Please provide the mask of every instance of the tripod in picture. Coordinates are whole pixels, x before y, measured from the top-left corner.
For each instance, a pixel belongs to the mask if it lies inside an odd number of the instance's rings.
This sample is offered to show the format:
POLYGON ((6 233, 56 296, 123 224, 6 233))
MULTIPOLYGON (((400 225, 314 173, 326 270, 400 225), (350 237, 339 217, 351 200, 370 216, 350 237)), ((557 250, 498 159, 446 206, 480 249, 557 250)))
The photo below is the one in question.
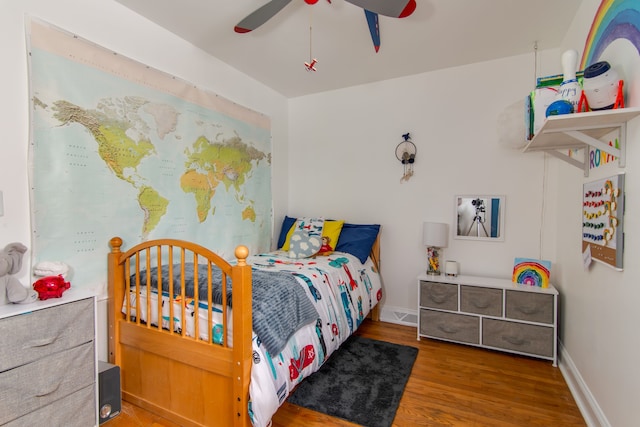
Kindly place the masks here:
POLYGON ((480 232, 481 227, 486 237, 489 237, 486 228, 484 224, 485 221, 482 214, 486 212, 483 199, 477 198, 471 202, 475 209, 475 214, 472 222, 467 232, 467 236, 469 236, 475 224, 477 231, 477 237, 481 237, 480 232))

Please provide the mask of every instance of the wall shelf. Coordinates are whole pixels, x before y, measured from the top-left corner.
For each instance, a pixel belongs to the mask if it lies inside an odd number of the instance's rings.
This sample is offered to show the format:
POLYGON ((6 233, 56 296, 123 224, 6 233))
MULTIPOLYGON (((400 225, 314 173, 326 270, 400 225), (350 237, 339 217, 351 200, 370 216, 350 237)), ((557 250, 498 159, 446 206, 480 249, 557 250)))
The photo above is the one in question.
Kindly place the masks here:
POLYGON ((640 108, 623 108, 617 109, 596 111, 553 116, 548 117, 540 130, 524 148, 522 152, 544 151, 579 168, 583 169, 585 177, 589 175, 589 147, 599 149, 617 158, 619 167, 625 167, 626 139, 626 123, 640 114, 640 108), (612 147, 599 139, 614 131, 618 131, 619 148, 612 147), (584 149, 582 161, 568 155, 568 150, 584 149))

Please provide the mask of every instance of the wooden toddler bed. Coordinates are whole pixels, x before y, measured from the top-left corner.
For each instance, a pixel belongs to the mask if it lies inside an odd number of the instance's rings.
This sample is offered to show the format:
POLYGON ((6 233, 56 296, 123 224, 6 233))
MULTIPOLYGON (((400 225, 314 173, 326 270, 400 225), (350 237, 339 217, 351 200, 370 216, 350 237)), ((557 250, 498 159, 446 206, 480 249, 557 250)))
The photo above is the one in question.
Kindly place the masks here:
MULTIPOLYGON (((335 270, 328 271, 312 260, 312 269, 320 273, 322 281, 334 281, 333 277, 344 269, 349 276, 350 284, 338 278, 340 291, 333 295, 334 306, 352 301, 351 317, 329 313, 334 323, 321 321, 328 310, 318 309, 316 313, 317 321, 304 327, 321 340, 321 347, 307 345, 293 336, 276 359, 274 352, 266 351, 252 324, 256 302, 252 300, 252 283, 266 273, 260 270, 283 270, 289 277, 300 276, 295 269, 304 268, 273 253, 256 256, 250 261, 248 248, 239 245, 235 251, 236 261, 234 266, 211 251, 197 244, 173 239, 163 239, 144 242, 122 252, 122 239, 115 237, 110 240, 111 250, 108 256, 109 308, 109 361, 120 366, 123 399, 184 426, 243 426, 264 425, 287 396, 293 384, 317 369, 344 339, 356 329, 363 317, 368 315, 378 321, 378 302, 381 296, 379 271, 379 235, 375 240, 366 266, 350 255, 337 252, 327 259, 335 270), (271 387, 261 380, 257 370, 252 381, 252 365, 267 358, 270 364, 269 375, 287 373, 287 386, 281 385, 278 390, 263 392, 271 387), (256 415, 261 394, 277 396, 278 401, 270 403, 265 415, 256 415), (278 367, 274 360, 290 360, 289 366, 278 367), (347 294, 359 286, 361 294, 347 294), (191 286, 186 282, 190 277, 198 285, 191 286), (285 353, 290 346, 294 353, 285 353)), ((305 279, 317 302, 333 290, 320 289, 317 284, 305 279)))

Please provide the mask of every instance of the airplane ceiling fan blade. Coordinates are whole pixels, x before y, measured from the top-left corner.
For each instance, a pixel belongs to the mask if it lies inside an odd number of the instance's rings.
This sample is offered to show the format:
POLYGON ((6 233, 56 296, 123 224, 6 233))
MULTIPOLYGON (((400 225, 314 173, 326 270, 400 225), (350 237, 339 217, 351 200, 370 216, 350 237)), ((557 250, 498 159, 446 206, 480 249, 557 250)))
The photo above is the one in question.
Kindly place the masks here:
POLYGON ((416 0, 344 0, 349 3, 353 4, 371 12, 390 17, 401 18, 411 15, 416 10, 416 0))
POLYGON ((380 37, 379 21, 378 14, 365 9, 364 11, 372 40, 376 53, 378 52, 381 44, 380 37))
POLYGON ((250 14, 237 24, 234 28, 235 32, 240 33, 246 33, 256 29, 273 17, 293 0, 272 0, 267 3, 250 14))

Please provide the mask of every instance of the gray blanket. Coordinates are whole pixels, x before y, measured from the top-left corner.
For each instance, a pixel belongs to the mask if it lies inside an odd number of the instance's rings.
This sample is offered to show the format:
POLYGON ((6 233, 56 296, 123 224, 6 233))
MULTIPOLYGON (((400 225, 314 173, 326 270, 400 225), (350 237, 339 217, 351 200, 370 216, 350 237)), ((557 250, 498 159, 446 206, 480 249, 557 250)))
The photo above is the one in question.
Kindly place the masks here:
MULTIPOLYGON (((291 273, 272 271, 264 271, 252 269, 252 291, 253 329, 270 354, 275 355, 281 352, 289 338, 300 328, 312 322, 316 322, 319 317, 318 313, 298 281, 291 273)), ((213 265, 212 270, 213 303, 222 304, 221 270, 213 265)), ((207 289, 207 270, 206 265, 198 265, 199 292, 200 298, 206 301, 207 289)), ((185 294, 193 298, 194 280, 193 264, 189 263, 185 265, 185 294)), ((173 269, 175 295, 181 295, 181 287, 180 266, 176 264, 173 269)), ((165 264, 162 268, 162 277, 163 291, 168 292, 168 282, 169 266, 165 264)), ((230 307, 232 304, 232 290, 230 277, 227 277, 227 299, 230 307)), ((157 268, 153 267, 151 271, 151 283, 153 287, 157 287, 157 268)), ((146 271, 141 271, 140 276, 140 283, 146 285, 146 271)), ((136 280, 132 276, 132 283, 136 280)))

